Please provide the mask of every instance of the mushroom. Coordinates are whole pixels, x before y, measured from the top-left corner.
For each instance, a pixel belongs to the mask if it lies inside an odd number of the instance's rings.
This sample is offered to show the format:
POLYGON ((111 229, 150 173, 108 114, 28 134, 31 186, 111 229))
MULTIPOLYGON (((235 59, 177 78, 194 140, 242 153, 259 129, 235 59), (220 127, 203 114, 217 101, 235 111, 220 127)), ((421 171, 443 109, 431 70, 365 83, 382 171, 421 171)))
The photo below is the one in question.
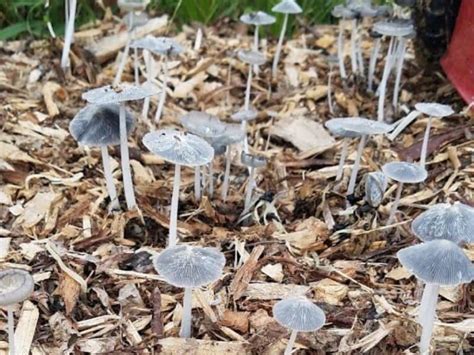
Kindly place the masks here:
POLYGON ((411 228, 413 233, 420 239, 425 242, 440 239, 445 239, 457 244, 466 243, 474 243, 474 208, 456 201, 454 204, 446 203, 440 203, 432 206, 413 220, 411 228))
POLYGON ((253 155, 242 152, 241 155, 241 160, 242 164, 243 164, 249 168, 249 178, 247 186, 245 200, 244 209, 244 213, 249 211, 252 199, 252 194, 255 183, 255 169, 265 166, 267 164, 267 160, 262 156, 253 155))
MULTIPOLYGON (((247 128, 247 122, 252 121, 256 119, 258 115, 258 112, 253 109, 249 108, 248 108, 235 113, 231 117, 231 119, 235 121, 240 122, 241 126, 241 130, 245 133, 244 140, 244 151, 248 153, 248 142, 247 131, 246 126, 247 128)), ((246 100, 246 105, 247 103, 247 98, 246 100)))
POLYGON ((326 320, 325 314, 322 309, 317 306, 310 300, 303 296, 293 297, 279 301, 273 306, 273 316, 279 324, 291 330, 291 334, 284 355, 290 355, 292 351, 298 332, 313 332, 318 330, 325 324, 326 320))
POLYGON ((34 289, 34 283, 33 279, 29 273, 23 270, 17 269, 7 269, 9 270, 0 271, 0 307, 4 307, 7 309, 8 317, 8 330, 10 355, 15 355, 14 323, 13 312, 13 305, 24 301, 25 299, 29 298, 34 289))
POLYGON ((65 36, 61 59, 61 68, 64 70, 70 66, 69 56, 70 49, 73 39, 74 33, 75 15, 76 17, 77 0, 65 0, 65 15, 66 20, 65 27, 65 36))
MULTIPOLYGON (((337 45, 337 52, 341 77, 344 80, 347 76, 344 61, 344 20, 350 19, 354 18, 356 14, 351 10, 347 7, 343 5, 338 5, 333 8, 331 13, 335 18, 339 18, 339 31, 337 45)), ((351 57, 355 57, 353 52, 351 57)), ((354 63, 354 60, 351 61, 354 63)))
POLYGON ((451 107, 452 106, 435 103, 419 103, 415 105, 415 109, 420 112, 428 116, 429 118, 427 126, 425 132, 420 155, 420 164, 424 167, 426 166, 427 150, 432 121, 432 118, 437 118, 441 119, 448 116, 449 116, 455 113, 451 107))
MULTIPOLYGON (((121 141, 120 136, 120 106, 116 104, 93 105, 89 104, 78 112, 70 123, 69 128, 71 134, 76 141, 81 145, 101 148, 101 152, 107 189, 111 203, 111 208, 116 209, 120 208, 116 188, 113 177, 108 150, 108 146, 113 145, 119 145, 121 141)), ((130 135, 134 126, 134 120, 132 115, 127 111, 125 112, 126 128, 126 136, 130 135)))
POLYGON ((143 138, 143 144, 152 152, 167 161, 175 164, 175 171, 171 207, 170 218, 169 241, 168 246, 174 246, 177 242, 177 219, 179 199, 179 193, 181 178, 181 165, 193 167, 201 166, 207 164, 213 159, 214 151, 212 147, 204 140, 196 135, 183 133, 176 130, 168 129, 158 131, 147 133, 143 138))
POLYGON ((92 104, 100 105, 105 104, 119 104, 119 119, 120 141, 121 161, 124 189, 127 206, 129 210, 136 207, 136 203, 130 166, 127 138, 126 117, 125 102, 130 101, 140 100, 152 95, 156 94, 156 89, 149 85, 134 86, 123 84, 124 85, 113 87, 109 86, 105 86, 90 90, 82 94, 82 98, 92 104))
POLYGON ((272 77, 275 77, 278 69, 278 65, 281 53, 283 43, 288 23, 288 19, 290 14, 296 15, 302 13, 302 8, 297 4, 295 0, 283 0, 273 7, 271 11, 284 14, 284 18, 281 30, 280 35, 275 54, 272 66, 272 77))
POLYGON ((388 182, 387 177, 381 172, 372 172, 367 175, 365 186, 365 199, 369 205, 375 208, 379 206, 383 200, 384 194, 387 188, 388 182))
POLYGON ((382 35, 379 33, 374 31, 370 31, 370 36, 374 39, 374 43, 370 58, 369 64, 368 79, 368 90, 372 92, 373 90, 373 86, 375 71, 376 66, 379 55, 381 45, 381 41, 382 35))
POLYGON ((386 225, 390 225, 393 221, 398 208, 404 183, 409 183, 416 184, 425 181, 428 175, 426 170, 421 165, 405 162, 392 162, 385 164, 382 168, 383 173, 389 178, 399 183, 397 188, 395 200, 392 205, 388 219, 386 225))
POLYGON ((168 283, 176 287, 184 288, 183 311, 181 325, 180 336, 184 338, 191 337, 192 305, 192 292, 193 288, 203 286, 214 282, 220 278, 225 264, 225 257, 221 252, 214 248, 193 247, 188 245, 179 245, 177 246, 169 247, 159 254, 153 261, 154 266, 158 273, 163 276, 168 283))
POLYGON ((429 354, 430 343, 436 312, 436 307, 439 290, 439 286, 452 286, 465 283, 470 283, 474 278, 474 269, 470 261, 461 249, 453 242, 446 240, 440 239, 401 249, 397 254, 398 259, 402 265, 419 279, 425 282, 425 286, 419 310, 418 319, 419 323, 422 327, 422 333, 420 341, 420 354, 429 354))

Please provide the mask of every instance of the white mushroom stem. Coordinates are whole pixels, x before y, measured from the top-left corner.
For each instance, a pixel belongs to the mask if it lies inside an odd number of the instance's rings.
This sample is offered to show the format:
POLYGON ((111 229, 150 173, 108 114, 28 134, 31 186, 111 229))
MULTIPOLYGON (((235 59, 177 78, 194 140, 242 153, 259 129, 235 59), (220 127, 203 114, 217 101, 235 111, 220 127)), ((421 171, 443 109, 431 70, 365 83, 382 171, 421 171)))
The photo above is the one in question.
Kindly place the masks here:
POLYGON ((333 67, 331 63, 330 66, 330 70, 328 76, 328 92, 327 94, 328 98, 328 102, 329 110, 332 115, 334 114, 334 111, 332 99, 332 89, 331 84, 332 86, 333 67))
POLYGON ((134 71, 135 85, 139 86, 138 85, 140 84, 139 79, 139 74, 138 57, 138 49, 136 46, 134 49, 134 71))
POLYGON ((363 135, 362 137, 361 135, 360 142, 358 148, 357 153, 353 167, 351 176, 347 192, 348 196, 349 195, 353 194, 355 189, 357 177, 360 165, 361 158, 362 156, 363 150, 365 146, 367 138, 367 135, 363 135))
POLYGON ((226 161, 225 166, 225 170, 223 184, 222 186, 221 197, 224 202, 226 201, 229 187, 230 170, 231 164, 231 147, 229 144, 226 149, 226 155, 225 159, 226 161))
POLYGON ((351 39, 351 59, 352 71, 354 74, 358 71, 357 58, 357 19, 352 20, 351 39))
POLYGON ((69 53, 73 38, 74 32, 74 26, 77 1, 75 0, 66 0, 66 4, 70 1, 69 6, 69 10, 65 35, 64 47, 63 48, 61 60, 61 68, 66 69, 69 65, 69 53))
POLYGON ((429 118, 425 132, 420 155, 420 166, 425 167, 426 165, 427 154, 429 138, 432 122, 432 117, 429 117, 429 118))
POLYGON ((376 38, 374 44, 370 59, 369 65, 368 82, 368 89, 369 91, 373 91, 373 85, 375 73, 375 70, 380 50, 381 44, 381 40, 380 38, 376 38))
MULTIPOLYGON (((251 85, 253 76, 252 71, 252 67, 250 64, 249 69, 249 71, 246 89, 244 107, 245 111, 250 109, 250 101, 251 85)), ((248 153, 248 146, 247 129, 246 127, 247 123, 244 119, 241 124, 242 129, 245 133, 244 144, 244 149, 245 153, 248 153)))
POLYGON ((398 208, 404 184, 401 182, 399 182, 398 188, 397 188, 395 200, 392 205, 390 211, 389 217, 386 224, 388 226, 392 224, 395 218, 396 213, 398 210, 398 208))
POLYGON ((387 84, 392 67, 392 58, 394 55, 394 47, 396 47, 394 44, 394 37, 391 37, 389 47, 386 58, 382 79, 380 83, 379 90, 378 113, 378 121, 383 123, 384 119, 384 109, 386 89, 387 84))
POLYGON ((9 346, 9 355, 15 355, 16 353, 15 344, 14 327, 14 323, 13 306, 9 306, 7 307, 8 319, 8 326, 9 346))
POLYGON ((166 96, 168 77, 169 73, 168 72, 168 59, 166 55, 164 59, 163 66, 164 76, 162 86, 162 90, 157 110, 155 116, 155 122, 158 124, 161 118, 163 112, 166 96))
POLYGON ((340 181, 342 178, 344 170, 344 166, 346 158, 347 158, 349 143, 349 137, 348 139, 347 137, 343 139, 341 153, 337 172, 335 181, 340 181))
POLYGON ((400 85, 403 67, 406 50, 406 42, 407 42, 406 38, 402 37, 399 40, 397 58, 396 78, 395 82, 393 98, 393 106, 396 111, 398 109, 397 108, 399 96, 400 85))
POLYGON ((365 67, 363 55, 361 45, 361 34, 359 30, 359 26, 358 26, 356 31, 357 37, 356 43, 357 57, 359 69, 359 73, 360 73, 362 77, 365 77, 365 67))
POLYGON ((299 331, 293 330, 292 331, 290 337, 288 341, 287 346, 285 350, 284 355, 291 355, 298 332, 299 331))
POLYGON ((130 37, 127 41, 126 45, 122 54, 121 57, 119 66, 117 70, 116 75, 113 82, 113 86, 116 86, 120 84, 122 75, 125 67, 128 56, 128 55, 130 48, 130 37))
MULTIPOLYGON (((147 83, 151 83, 152 81, 152 56, 150 52, 144 49, 143 54, 145 62, 146 72, 146 79, 147 83)), ((146 120, 148 115, 150 103, 150 97, 145 97, 142 112, 142 117, 145 121, 146 120)))
POLYGON ((136 207, 136 203, 131 172, 129 157, 128 143, 127 139, 126 116, 125 108, 123 103, 120 103, 120 113, 119 117, 120 125, 120 140, 121 162, 124 191, 126 201, 128 210, 130 210, 136 207))
POLYGON ((179 197, 181 177, 181 167, 178 163, 175 166, 175 174, 173 184, 173 188, 171 206, 170 220, 169 241, 168 247, 172 247, 176 245, 177 241, 177 223, 178 211, 179 197))
POLYGON ((108 155, 108 150, 107 146, 101 146, 102 161, 103 160, 104 175, 106 182, 106 186, 111 202, 111 209, 119 209, 119 204, 117 196, 117 192, 113 177, 109 153, 108 155))
POLYGON ((282 48, 283 43, 285 36, 287 28, 289 16, 289 14, 285 14, 284 20, 282 26, 279 39, 276 50, 272 66, 272 77, 275 77, 277 73, 279 61, 280 59, 282 48))
POLYGON ((249 178, 247 186, 246 193, 244 208, 244 212, 248 212, 251 203, 252 197, 253 188, 255 183, 255 169, 254 167, 250 167, 249 178))
POLYGON ((191 332, 192 310, 192 288, 189 287, 184 289, 183 308, 182 320, 181 322, 180 337, 187 338, 191 337, 191 332))
POLYGON ((339 32, 337 44, 337 54, 339 62, 339 67, 341 78, 344 79, 347 77, 344 61, 344 21, 341 19, 339 22, 339 32))
POLYGON ((213 161, 211 161, 208 166, 209 166, 209 187, 208 189, 209 193, 209 197, 213 198, 212 197, 214 192, 214 185, 213 168, 213 161))
MULTIPOLYGON (((255 28, 254 39, 253 50, 257 52, 259 51, 259 25, 256 25, 255 28)), ((253 70, 254 70, 256 75, 258 75, 259 71, 259 67, 256 65, 254 65, 253 70)))
POLYGON ((430 345, 431 339, 436 313, 436 308, 439 290, 439 285, 433 284, 426 284, 424 290, 420 308, 419 321, 422 328, 422 332, 420 342, 420 354, 429 354, 430 345))
POLYGON ((195 199, 196 201, 200 201, 201 199, 201 179, 200 168, 201 167, 197 166, 195 168, 194 174, 195 172, 194 179, 194 185, 195 199))

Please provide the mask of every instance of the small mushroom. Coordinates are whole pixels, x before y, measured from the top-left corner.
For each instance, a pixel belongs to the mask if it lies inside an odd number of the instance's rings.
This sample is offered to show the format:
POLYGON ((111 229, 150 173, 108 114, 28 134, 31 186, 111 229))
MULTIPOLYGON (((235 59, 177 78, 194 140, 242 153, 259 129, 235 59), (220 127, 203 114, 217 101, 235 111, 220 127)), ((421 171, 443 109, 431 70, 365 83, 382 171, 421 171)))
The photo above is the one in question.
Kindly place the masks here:
MULTIPOLYGON (((257 111, 251 108, 247 108, 249 109, 244 109, 239 111, 235 113, 231 116, 231 119, 235 121, 240 122, 241 126, 241 130, 245 133, 244 140, 244 151, 248 153, 248 147, 247 126, 247 122, 252 121, 256 119, 258 115, 257 111)), ((248 87, 248 100, 247 97, 247 93, 246 96, 246 105, 249 105, 250 97, 250 87, 248 87)))
POLYGON ((415 109, 420 112, 429 117, 428 123, 425 131, 424 138, 422 144, 420 159, 420 164, 424 167, 426 166, 427 150, 432 121, 433 118, 437 118, 441 119, 448 116, 455 114, 451 106, 437 103, 419 103, 415 105, 415 109))
POLYGON ((249 168, 249 180, 247 186, 246 194, 245 198, 244 211, 243 213, 248 213, 252 199, 252 194, 255 183, 255 169, 265 166, 267 164, 267 160, 262 156, 253 155, 242 152, 241 155, 241 160, 242 164, 243 164, 249 168))
POLYGON ((375 73, 375 70, 380 51, 381 43, 381 39, 383 36, 379 33, 372 30, 370 33, 371 38, 374 40, 374 43, 370 58, 369 64, 368 81, 368 89, 371 93, 373 90, 373 85, 375 73))
POLYGON ((225 257, 221 252, 214 248, 210 248, 194 247, 186 245, 179 245, 177 246, 169 247, 157 256, 153 261, 154 266, 158 273, 163 276, 168 283, 176 287, 180 287, 184 288, 183 310, 180 333, 180 337, 187 338, 191 337, 192 305, 192 290, 196 287, 201 287, 216 281, 221 277, 225 262, 225 257))
POLYGON ((372 172, 367 175, 365 186, 365 199, 369 205, 375 208, 379 206, 381 203, 388 185, 388 181, 386 176, 381 172, 372 172))
POLYGON ((26 299, 29 298, 34 289, 34 283, 33 279, 29 273, 23 270, 17 269, 7 269, 9 270, 0 271, 0 307, 4 307, 7 309, 8 317, 8 330, 10 355, 15 355, 14 323, 13 310, 13 305, 22 302, 26 299))
POLYGON ((174 246, 177 242, 177 219, 179 199, 179 194, 181 178, 181 166, 186 166, 195 167, 207 164, 213 159, 214 151, 212 147, 204 140, 196 135, 183 133, 175 130, 167 129, 148 133, 143 138, 143 143, 150 151, 175 165, 175 174, 174 178, 170 218, 169 242, 168 246, 174 246))
POLYGON ((425 286, 420 306, 418 318, 419 323, 422 327, 422 333, 420 341, 420 354, 428 354, 435 317, 439 286, 452 286, 465 283, 470 283, 474 278, 474 269, 470 261, 461 249, 455 244, 447 240, 440 239, 431 241, 402 249, 397 253, 397 257, 402 265, 419 279, 425 282, 425 286))
MULTIPOLYGON (((333 8, 331 13, 335 18, 339 18, 339 31, 337 45, 337 52, 339 63, 340 74, 342 79, 346 79, 347 77, 344 61, 344 21, 348 19, 352 19, 357 15, 347 7, 343 5, 338 5, 333 8)), ((352 53, 352 57, 354 58, 354 53, 352 53)), ((354 62, 354 60, 351 61, 354 62)))
POLYGON ((435 204, 428 209, 413 220, 411 228, 414 234, 420 239, 425 242, 433 240, 444 239, 448 240, 457 244, 464 243, 474 243, 474 208, 456 201, 454 204, 446 203, 435 204))
POLYGON ((387 221, 386 225, 390 225, 393 221, 398 208, 404 183, 408 183, 415 184, 425 181, 428 175, 426 170, 421 166, 416 164, 405 162, 392 162, 385 164, 382 168, 383 173, 389 178, 399 183, 397 188, 395 201, 393 203, 391 208, 389 217, 387 221))
MULTIPOLYGON (((121 141, 120 136, 120 106, 115 104, 94 105, 90 104, 79 111, 70 123, 69 128, 71 134, 78 143, 85 146, 96 147, 100 147, 104 169, 104 175, 112 209, 118 209, 119 205, 116 188, 114 181, 107 147, 111 145, 119 145, 121 141)), ((126 136, 130 135, 134 126, 134 120, 132 115, 126 110, 126 136)))
POLYGON ((291 334, 284 355, 290 355, 292 351, 298 332, 313 332, 318 330, 325 324, 326 320, 325 314, 322 309, 317 306, 310 300, 303 296, 298 297, 293 297, 279 301, 273 306, 273 316, 279 324, 291 330, 291 334))

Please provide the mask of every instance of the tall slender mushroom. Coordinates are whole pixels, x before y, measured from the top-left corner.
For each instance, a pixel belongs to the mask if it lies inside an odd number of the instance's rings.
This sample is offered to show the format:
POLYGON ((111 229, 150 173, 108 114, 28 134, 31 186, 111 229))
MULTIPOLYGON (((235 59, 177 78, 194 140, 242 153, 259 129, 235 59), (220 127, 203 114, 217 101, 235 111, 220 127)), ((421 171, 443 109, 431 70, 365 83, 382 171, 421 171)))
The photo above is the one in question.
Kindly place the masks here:
POLYGON ((386 176, 382 172, 378 171, 376 172, 368 173, 365 186, 365 199, 369 205, 375 208, 379 206, 381 203, 388 185, 388 181, 386 176))
POLYGON ((207 164, 213 159, 214 151, 212 147, 203 139, 195 135, 185 133, 170 129, 165 129, 159 131, 147 133, 143 138, 143 143, 150 151, 175 165, 175 171, 171 207, 170 218, 169 241, 168 246, 174 246, 177 242, 177 222, 178 214, 179 194, 181 178, 181 166, 197 167, 207 164))
POLYGON ((75 15, 76 17, 77 0, 65 0, 66 8, 66 16, 65 37, 64 44, 62 52, 61 61, 61 68, 64 70, 70 66, 69 56, 70 49, 73 39, 74 33, 75 15))
POLYGON ((103 104, 119 104, 119 120, 120 140, 121 162, 125 196, 128 210, 130 210, 136 207, 136 203, 130 166, 127 137, 126 116, 125 102, 140 100, 156 94, 156 89, 149 85, 133 86, 124 84, 116 87, 106 86, 101 87, 85 92, 82 96, 82 98, 92 104, 100 105, 103 104))
POLYGON ((275 77, 278 69, 278 65, 280 58, 282 47, 288 24, 289 14, 294 15, 302 13, 302 8, 297 4, 295 0, 283 0, 273 7, 271 11, 284 14, 284 18, 279 38, 272 66, 272 77, 275 77))
POLYGON ((15 345, 13 307, 16 304, 22 302, 26 299, 29 298, 34 289, 34 283, 33 279, 29 273, 23 270, 17 269, 9 269, 7 270, 0 271, 0 307, 4 307, 7 309, 8 317, 8 323, 9 351, 10 355, 15 355, 16 353, 15 345))
POLYGON ((240 122, 241 128, 241 130, 245 133, 244 140, 244 151, 248 153, 248 144, 247 127, 247 123, 256 119, 258 115, 258 112, 253 109, 244 109, 231 115, 231 119, 237 122, 240 122))
MULTIPOLYGON (((90 104, 79 111, 70 123, 69 128, 71 134, 76 141, 81 145, 101 148, 101 152, 104 170, 104 175, 112 209, 120 209, 117 192, 112 173, 112 168, 110 162, 110 158, 107 147, 121 144, 120 133, 120 106, 115 104, 94 105, 90 104)), ((126 136, 130 135, 134 126, 134 117, 126 110, 126 136)))
POLYGON ((248 154, 242 151, 241 158, 241 162, 250 169, 248 182, 246 192, 245 198, 244 209, 243 213, 247 213, 250 209, 252 198, 252 194, 255 183, 255 170, 266 165, 268 161, 264 157, 255 155, 248 154))
MULTIPOLYGON (((334 7, 331 13, 335 18, 339 18, 339 29, 337 45, 337 52, 339 63, 340 74, 342 79, 346 79, 347 75, 344 62, 345 55, 344 50, 345 45, 344 44, 344 37, 345 39, 344 30, 344 24, 345 20, 352 19, 357 15, 351 10, 347 7, 343 5, 338 5, 334 7)), ((350 57, 353 58, 354 54, 353 52, 350 57)), ((354 60, 351 61, 354 63, 354 60)))
POLYGON ((419 279, 425 282, 425 286, 419 310, 418 320, 422 328, 422 332, 420 342, 420 354, 429 354, 430 342, 436 314, 436 308, 438 295, 440 286, 452 286, 471 282, 474 278, 474 267, 462 250, 454 243, 447 240, 440 239, 401 249, 397 254, 398 259, 402 265, 419 279))
POLYGON ((184 288, 183 310, 181 325, 180 336, 184 338, 191 338, 192 310, 192 292, 193 288, 200 287, 214 282, 220 278, 225 264, 225 257, 221 252, 214 248, 193 247, 188 245, 180 245, 169 247, 159 254, 153 261, 154 266, 158 273, 163 276, 168 283, 176 287, 180 287, 184 288))
POLYGON ((368 89, 371 93, 373 90, 373 85, 375 73, 375 70, 380 51, 382 35, 379 33, 374 31, 370 31, 370 35, 374 42, 373 48, 371 54, 369 63, 368 76, 368 89))

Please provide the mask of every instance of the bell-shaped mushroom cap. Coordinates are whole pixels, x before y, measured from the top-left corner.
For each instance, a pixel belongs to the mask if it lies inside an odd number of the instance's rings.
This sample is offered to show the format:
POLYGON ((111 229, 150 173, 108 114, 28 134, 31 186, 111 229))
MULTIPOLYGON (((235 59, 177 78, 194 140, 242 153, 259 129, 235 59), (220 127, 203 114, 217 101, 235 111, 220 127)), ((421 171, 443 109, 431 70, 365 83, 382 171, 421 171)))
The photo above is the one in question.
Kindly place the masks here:
MULTIPOLYGON (((97 105, 89 104, 78 112, 69 125, 69 130, 74 139, 81 145, 94 147, 99 146, 116 145, 120 144, 119 105, 115 104, 97 105)), ((134 117, 126 110, 126 119, 127 135, 130 135, 134 126, 134 117)))
POLYGON ((356 15, 357 14, 347 7, 343 5, 338 5, 334 7, 331 13, 335 18, 342 18, 347 19, 354 18, 356 15))
POLYGON ((34 287, 34 282, 32 276, 27 272, 23 270, 15 269, 7 269, 9 270, 0 271, 0 306, 7 306, 24 301, 26 299, 30 296, 33 291, 34 287))
POLYGON ((220 144, 220 142, 211 142, 212 148, 213 146, 215 156, 219 156, 225 154, 227 148, 226 145, 220 144))
POLYGON ((382 168, 383 173, 389 178, 398 182, 405 183, 419 183, 425 181, 428 175, 426 170, 421 166, 417 164, 405 162, 392 162, 385 164, 382 168))
POLYGON ((357 137, 363 135, 371 135, 384 134, 389 132, 392 130, 392 126, 384 123, 360 117, 348 117, 346 118, 335 118, 330 120, 325 123, 326 127, 334 134, 338 136, 349 137, 357 137))
POLYGON ((378 12, 377 16, 388 16, 392 14, 393 12, 393 7, 389 5, 382 5, 377 7, 378 12))
POLYGON ((447 240, 435 240, 405 248, 398 251, 397 256, 401 264, 418 278, 427 283, 442 285, 454 285, 471 282, 474 277, 474 269, 472 264, 461 248, 454 243, 447 240))
POLYGON ((88 102, 94 104, 108 104, 139 100, 158 94, 159 92, 157 88, 150 84, 146 83, 138 86, 127 84, 122 84, 116 87, 113 87, 109 85, 90 90, 82 94, 82 98, 88 102))
POLYGON ((365 199, 369 204, 370 206, 374 207, 378 207, 381 203, 388 185, 388 180, 386 176, 381 172, 372 172, 367 175, 365 186, 365 199))
POLYGON ((321 309, 303 295, 299 297, 294 297, 282 300, 276 303, 273 308, 273 315, 279 324, 289 329, 301 332, 311 332, 319 329, 326 323, 326 318, 322 309, 321 309))
POLYGON ((276 18, 262 11, 257 11, 259 12, 252 12, 244 14, 240 17, 240 20, 244 23, 250 25, 260 26, 263 25, 270 25, 276 22, 276 18))
POLYGON ((249 167, 257 168, 265 166, 267 162, 266 158, 262 156, 249 154, 242 151, 241 156, 241 163, 249 167))
POLYGON ((373 30, 383 35, 389 36, 402 37, 410 35, 414 32, 414 27, 412 21, 402 20, 397 20, 387 21, 383 20, 385 21, 380 21, 374 24, 373 30))
POLYGON ((138 27, 145 25, 149 20, 149 18, 146 12, 142 12, 138 14, 134 12, 128 12, 123 18, 124 23, 128 29, 130 31, 138 27))
POLYGON ((298 14, 303 12, 302 8, 293 0, 282 0, 282 1, 273 7, 272 10, 274 12, 288 14, 298 14))
POLYGON ((252 109, 244 110, 246 109, 239 111, 231 115, 231 119, 235 121, 241 122, 244 121, 251 121, 257 118, 258 114, 258 112, 256 110, 252 109))
POLYGON ((203 138, 212 138, 217 137, 223 134, 226 128, 226 124, 222 122, 216 117, 211 115, 204 112, 196 111, 191 111, 185 115, 181 117, 180 121, 183 126, 187 130, 191 133, 195 134, 203 138))
POLYGON ((451 106, 437 103, 418 103, 415 105, 415 109, 420 112, 428 116, 434 117, 441 118, 454 114, 454 111, 451 106))
POLYGON ((474 208, 457 202, 452 205, 448 203, 443 203, 437 204, 431 207, 426 211, 419 215, 412 223, 411 227, 414 234, 421 240, 426 241, 441 239, 445 239, 458 244, 463 242, 474 243, 474 208))
POLYGON ((352 1, 348 3, 347 7, 351 10, 355 12, 357 14, 362 17, 373 17, 378 16, 378 10, 377 8, 372 6, 372 4, 370 0, 366 1, 362 1, 358 0, 360 1, 352 1))
POLYGON ((242 50, 238 52, 238 58, 242 61, 246 63, 251 65, 255 65, 259 66, 264 64, 266 61, 266 59, 263 53, 257 51, 251 50, 242 50))
POLYGON ((222 134, 211 139, 211 144, 216 145, 221 145, 226 146, 234 144, 243 141, 245 138, 245 132, 241 128, 240 124, 225 124, 225 130, 222 134))
POLYGON ((178 55, 184 51, 184 49, 179 43, 172 39, 167 37, 156 37, 150 35, 133 41, 130 45, 131 48, 138 48, 148 50, 152 52, 157 53, 161 55, 178 55))
POLYGON ((153 261, 154 266, 158 273, 164 277, 168 283, 176 287, 190 288, 199 287, 214 282, 221 276, 225 262, 225 257, 221 252, 214 248, 204 247, 194 247, 186 245, 178 245, 166 249, 156 257, 153 261))
POLYGON ((142 143, 153 153, 172 163, 187 166, 199 166, 207 164, 214 158, 214 151, 212 146, 203 139, 195 135, 185 133, 170 129, 166 129, 148 133, 143 137, 142 143))
POLYGON ((118 0, 117 4, 119 8, 123 11, 130 12, 134 11, 132 12, 144 11, 149 3, 151 1, 149 0, 118 0))

